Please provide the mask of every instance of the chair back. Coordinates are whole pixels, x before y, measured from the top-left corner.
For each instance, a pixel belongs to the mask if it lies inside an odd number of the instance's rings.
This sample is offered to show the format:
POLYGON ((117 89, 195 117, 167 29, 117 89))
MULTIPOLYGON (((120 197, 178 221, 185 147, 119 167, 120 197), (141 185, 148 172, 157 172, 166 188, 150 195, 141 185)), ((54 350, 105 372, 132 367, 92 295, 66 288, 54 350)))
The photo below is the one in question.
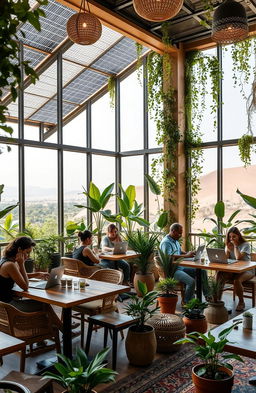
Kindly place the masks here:
POLYGON ((2 389, 10 392, 15 391, 13 392, 24 393, 31 393, 31 392, 28 388, 23 385, 20 384, 16 382, 10 381, 1 380, 0 383, 0 387, 1 391, 2 389))
POLYGON ((7 303, 1 302, 0 300, 0 331, 7 334, 12 335, 11 329, 10 328, 9 319, 6 307, 7 303))
MULTIPOLYGON (((123 274, 121 271, 113 269, 101 269, 92 274, 90 278, 91 279, 99 281, 102 281, 114 284, 120 284, 123 280, 123 274)), ((107 309, 112 307, 113 304, 117 296, 118 295, 111 295, 113 296, 106 297, 102 299, 102 312, 105 312, 109 311, 107 309)))
POLYGON ((100 269, 100 267, 98 266, 89 266, 79 260, 74 258, 62 257, 61 260, 64 267, 65 268, 64 273, 65 274, 73 276, 80 277, 89 278, 92 274, 94 272, 100 269))
POLYGON ((255 261, 256 263, 256 253, 252 253, 250 254, 251 258, 251 261, 255 261))

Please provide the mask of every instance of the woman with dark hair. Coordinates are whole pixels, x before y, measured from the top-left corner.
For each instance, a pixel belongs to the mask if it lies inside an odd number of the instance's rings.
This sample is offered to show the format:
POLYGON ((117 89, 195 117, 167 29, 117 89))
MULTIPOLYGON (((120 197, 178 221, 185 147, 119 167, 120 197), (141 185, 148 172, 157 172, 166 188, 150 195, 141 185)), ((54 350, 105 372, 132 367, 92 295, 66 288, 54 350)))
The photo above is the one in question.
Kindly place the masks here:
POLYGON ((31 299, 22 299, 14 296, 12 290, 15 283, 22 289, 27 292, 29 285, 28 278, 35 277, 43 279, 47 279, 49 275, 44 272, 30 273, 26 273, 24 264, 26 259, 28 258, 33 248, 36 244, 31 238, 24 236, 15 239, 6 246, 3 253, 3 257, 0 262, 0 301, 9 303, 18 309, 24 312, 47 311, 51 317, 54 324, 62 331, 62 324, 60 320, 53 310, 51 306, 31 299))
MULTIPOLYGON (((225 252, 228 258, 247 261, 250 260, 250 245, 246 241, 237 227, 231 227, 228 231, 226 236, 225 245, 225 252)), ((251 279, 254 275, 254 270, 250 270, 239 274, 234 273, 217 272, 217 281, 219 279, 222 289, 227 281, 234 281, 234 288, 235 292, 239 299, 239 302, 237 306, 236 311, 242 311, 245 307, 243 295, 243 289, 242 282, 251 279)))
MULTIPOLYGON (((115 243, 121 242, 122 240, 118 232, 118 228, 114 224, 110 224, 107 228, 107 236, 104 237, 102 241, 102 251, 105 252, 113 251, 115 243)), ((117 269, 119 268, 123 271, 124 277, 123 284, 125 285, 129 285, 130 273, 130 266, 128 262, 122 259, 115 261, 104 259, 103 258, 99 264, 105 268, 117 269)))
POLYGON ((79 231, 78 236, 80 240, 80 246, 73 251, 73 258, 80 260, 89 266, 92 266, 96 264, 99 264, 100 260, 97 256, 89 247, 92 243, 93 239, 93 235, 92 234, 89 230, 85 230, 84 232, 79 231))

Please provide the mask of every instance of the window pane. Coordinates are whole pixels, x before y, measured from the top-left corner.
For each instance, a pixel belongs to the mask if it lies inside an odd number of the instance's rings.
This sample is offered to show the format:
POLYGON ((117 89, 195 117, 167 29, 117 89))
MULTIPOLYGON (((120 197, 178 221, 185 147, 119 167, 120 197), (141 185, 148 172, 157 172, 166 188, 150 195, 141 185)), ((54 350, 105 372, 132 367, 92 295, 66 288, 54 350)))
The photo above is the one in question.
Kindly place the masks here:
MULTIPOLYGON (((164 200, 162 196, 163 195, 158 195, 158 196, 152 193, 149 187, 149 223, 153 223, 157 221, 160 213, 159 213, 164 206, 164 200)), ((152 170, 152 164, 155 160, 160 158, 162 156, 159 154, 151 154, 153 155, 149 155, 149 175, 153 177, 157 184, 159 184, 162 173, 163 168, 163 164, 161 163, 157 165, 156 172, 152 170)))
POLYGON ((123 80, 120 84, 120 105, 121 127, 121 151, 138 150, 143 148, 143 88, 139 83, 137 77, 136 72, 134 72, 123 80))
POLYGON ((33 126, 24 124, 24 138, 27 139, 32 140, 39 141, 39 127, 37 126, 33 126))
POLYGON ((206 217, 214 217, 214 207, 217 201, 217 151, 216 147, 211 149, 206 149, 202 152, 204 153, 203 170, 200 180, 201 184, 200 185, 201 190, 199 192, 197 198, 199 202, 199 209, 196 214, 196 216, 192 224, 192 232, 196 233, 200 230, 205 229, 210 232, 213 227, 213 223, 203 219, 206 217))
POLYGON ((155 123, 154 116, 154 111, 151 112, 153 113, 148 113, 148 144, 149 148, 154 148, 159 146, 156 140, 157 132, 156 121, 155 123))
MULTIPOLYGON (((234 87, 234 81, 232 78, 232 69, 231 46, 227 46, 225 51, 223 49, 223 70, 224 74, 223 85, 223 140, 239 138, 247 132, 247 121, 246 104, 246 100, 243 96, 239 84, 234 87)), ((252 82, 253 82, 254 73, 252 72, 250 77, 248 83, 243 83, 243 88, 245 97, 248 97, 251 91, 252 82)), ((255 66, 255 55, 256 54, 252 53, 249 59, 250 67, 252 70, 255 66)), ((237 77, 240 78, 241 77, 238 73, 237 77)))
POLYGON ((26 226, 32 226, 37 236, 48 236, 51 234, 57 233, 57 152, 52 150, 26 147, 25 150, 25 190, 26 226))
MULTIPOLYGON (((16 123, 10 122, 6 122, 6 125, 12 128, 13 130, 12 137, 14 138, 18 138, 18 124, 16 123)), ((9 137, 9 133, 4 132, 1 128, 0 130, 0 136, 9 137)))
POLYGON ((122 185, 125 190, 129 185, 134 185, 136 189, 136 200, 140 203, 144 203, 144 175, 143 160, 143 156, 134 156, 130 157, 126 157, 122 158, 122 185))
MULTIPOLYGON (((256 214, 255 210, 245 203, 236 191, 238 189, 245 194, 255 197, 255 189, 256 167, 256 158, 254 154, 252 161, 252 165, 247 168, 244 167, 239 157, 238 147, 235 146, 223 148, 223 200, 225 204, 225 220, 227 221, 231 214, 238 209, 242 210, 235 219, 249 219, 249 214, 256 214)), ((247 224, 242 224, 238 227, 243 228, 247 227, 247 224)))
POLYGON ((63 127, 63 144, 77 146, 86 147, 86 110, 85 110, 63 127))
POLYGON ((86 175, 86 154, 81 153, 67 152, 63 152, 64 168, 64 226, 69 221, 81 222, 83 218, 86 223, 87 209, 79 209, 73 205, 78 204, 86 205, 86 197, 82 193, 83 191, 82 186, 86 187, 87 182, 86 175))
MULTIPOLYGON (((2 150, 2 154, 0 154, 0 168, 5 168, 1 172, 0 184, 4 184, 4 190, 0 197, 0 210, 2 210, 8 206, 17 204, 19 196, 18 193, 18 146, 11 146, 11 151, 7 153, 6 145, 0 144, 0 150, 2 150)), ((12 225, 16 226, 10 231, 15 237, 15 230, 19 231, 18 230, 19 218, 19 211, 18 206, 8 214, 13 214, 13 220, 12 225)), ((0 240, 5 241, 11 240, 6 231, 0 231, 0 240)), ((6 218, 6 216, 0 220, 1 225, 3 225, 6 218)))
POLYGON ((115 110, 110 108, 110 101, 109 94, 106 94, 93 103, 91 108, 92 124, 92 147, 94 148, 115 151, 115 110))

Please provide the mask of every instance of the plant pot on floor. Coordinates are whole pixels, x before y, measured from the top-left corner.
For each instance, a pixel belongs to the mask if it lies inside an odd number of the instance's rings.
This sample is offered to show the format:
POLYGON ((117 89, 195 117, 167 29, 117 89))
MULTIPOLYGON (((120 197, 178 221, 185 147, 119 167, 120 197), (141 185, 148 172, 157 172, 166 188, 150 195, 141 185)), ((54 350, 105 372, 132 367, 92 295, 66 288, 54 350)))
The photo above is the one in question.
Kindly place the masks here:
POLYGON ((166 295, 166 294, 158 297, 157 300, 160 307, 160 312, 162 313, 175 314, 177 301, 178 301, 178 295, 172 294, 166 295))
POLYGON ((204 314, 208 323, 215 324, 221 324, 227 321, 228 319, 228 313, 227 309, 226 309, 223 301, 219 301, 215 303, 211 302, 208 303, 208 307, 205 309, 204 314))
POLYGON ((154 359, 156 353, 157 345, 154 327, 148 325, 144 325, 145 331, 138 331, 137 326, 132 326, 129 328, 125 343, 126 351, 129 362, 133 365, 138 366, 147 366, 151 364, 154 359))
POLYGON ((201 333, 205 333, 207 330, 207 324, 206 317, 203 315, 202 315, 197 319, 195 319, 189 318, 185 316, 183 317, 183 321, 186 327, 186 333, 189 333, 197 331, 197 332, 201 333))
POLYGON ((197 393, 217 393, 215 392, 224 393, 231 393, 234 380, 234 375, 233 371, 225 367, 219 367, 218 371, 223 373, 227 375, 225 379, 216 380, 204 378, 197 375, 197 370, 203 365, 197 365, 193 367, 192 372, 192 379, 195 386, 196 392, 197 393))
POLYGON ((27 273, 32 273, 34 269, 34 259, 30 258, 28 258, 25 262, 25 269, 27 273))
POLYGON ((138 272, 139 273, 135 273, 134 280, 134 287, 138 296, 141 297, 142 295, 138 287, 138 281, 140 281, 146 284, 147 285, 147 289, 148 291, 152 291, 154 288, 155 283, 155 279, 153 273, 148 273, 144 275, 143 275, 138 272))
POLYGON ((49 273, 51 270, 52 269, 60 266, 61 258, 61 256, 59 252, 56 252, 52 254, 50 258, 51 260, 51 262, 49 266, 49 273))

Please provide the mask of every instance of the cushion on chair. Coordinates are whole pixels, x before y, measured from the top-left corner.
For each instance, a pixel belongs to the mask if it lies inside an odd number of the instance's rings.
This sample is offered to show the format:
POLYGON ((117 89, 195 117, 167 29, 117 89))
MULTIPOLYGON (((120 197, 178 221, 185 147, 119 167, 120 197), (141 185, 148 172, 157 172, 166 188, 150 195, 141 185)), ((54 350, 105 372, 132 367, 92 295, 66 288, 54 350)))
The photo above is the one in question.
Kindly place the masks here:
MULTIPOLYGON (((74 310, 77 311, 80 309, 81 309, 82 313, 84 309, 84 313, 86 309, 91 310, 97 309, 101 309, 103 306, 102 299, 98 299, 100 300, 97 300, 81 304, 81 305, 73 307, 74 310)), ((116 304, 115 301, 112 305, 113 308, 116 309, 116 304)))

